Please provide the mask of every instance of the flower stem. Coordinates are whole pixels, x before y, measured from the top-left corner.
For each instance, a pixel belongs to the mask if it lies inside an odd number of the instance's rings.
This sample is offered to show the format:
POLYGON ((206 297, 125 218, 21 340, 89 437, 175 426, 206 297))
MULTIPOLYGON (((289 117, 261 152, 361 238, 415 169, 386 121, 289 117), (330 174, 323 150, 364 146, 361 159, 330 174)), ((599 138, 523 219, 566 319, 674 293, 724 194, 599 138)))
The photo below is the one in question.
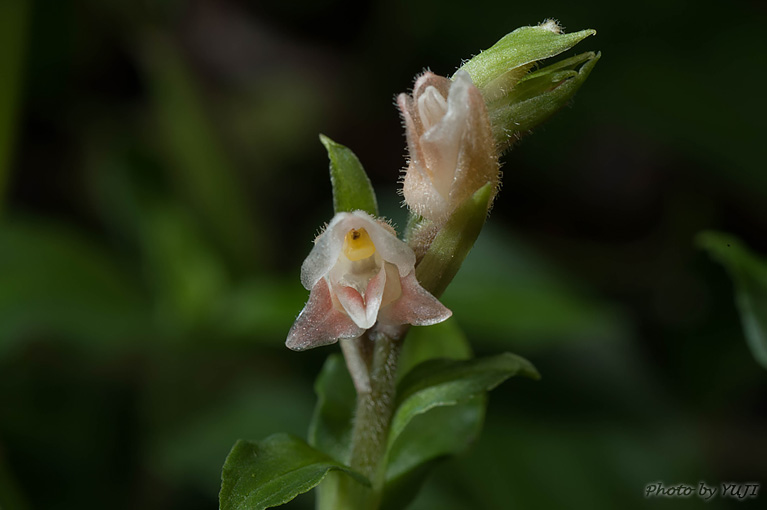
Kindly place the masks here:
POLYGON ((374 341, 374 348, 369 391, 358 392, 352 439, 350 464, 352 468, 364 475, 370 480, 372 487, 365 487, 348 477, 344 477, 345 481, 340 488, 339 495, 343 494, 344 503, 337 502, 337 508, 360 510, 376 510, 380 504, 385 480, 386 466, 386 456, 389 428, 394 408, 397 365, 402 341, 379 335, 374 341))

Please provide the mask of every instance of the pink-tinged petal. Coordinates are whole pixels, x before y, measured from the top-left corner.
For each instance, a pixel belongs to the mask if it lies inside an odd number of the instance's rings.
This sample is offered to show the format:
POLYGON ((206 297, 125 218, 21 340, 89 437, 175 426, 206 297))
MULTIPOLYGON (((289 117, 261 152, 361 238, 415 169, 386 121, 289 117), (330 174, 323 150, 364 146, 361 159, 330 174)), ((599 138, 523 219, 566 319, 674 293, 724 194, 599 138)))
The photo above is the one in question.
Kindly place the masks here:
POLYGON ((409 324, 419 326, 433 325, 443 321, 451 316, 452 312, 442 304, 419 284, 415 276, 415 272, 412 272, 405 277, 401 279, 401 286, 402 294, 400 298, 387 307, 381 310, 379 320, 387 325, 396 325, 409 324))
POLYGON ((359 327, 345 314, 334 307, 328 284, 325 279, 320 279, 312 289, 307 303, 293 325, 288 335, 286 343, 287 347, 298 351, 334 343, 340 338, 355 338, 361 335, 365 331, 359 327))
POLYGON ((365 329, 371 328, 376 322, 381 302, 386 280, 386 272, 383 266, 380 271, 369 281, 364 297, 354 288, 342 285, 333 285, 332 291, 353 322, 359 327, 365 329))

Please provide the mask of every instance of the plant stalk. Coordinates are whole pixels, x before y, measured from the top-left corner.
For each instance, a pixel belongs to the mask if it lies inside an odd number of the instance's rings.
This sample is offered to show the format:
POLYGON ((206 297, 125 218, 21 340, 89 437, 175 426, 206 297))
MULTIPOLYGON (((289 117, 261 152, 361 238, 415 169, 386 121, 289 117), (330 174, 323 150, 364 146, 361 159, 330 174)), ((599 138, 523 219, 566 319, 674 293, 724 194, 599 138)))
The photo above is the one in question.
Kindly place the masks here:
POLYGON ((340 480, 334 510, 377 510, 380 506, 385 481, 387 444, 389 428, 394 409, 395 399, 397 365, 402 343, 400 340, 381 335, 375 338, 371 370, 369 391, 358 391, 356 409, 351 444, 350 466, 368 478, 372 486, 368 488, 345 476, 340 480))

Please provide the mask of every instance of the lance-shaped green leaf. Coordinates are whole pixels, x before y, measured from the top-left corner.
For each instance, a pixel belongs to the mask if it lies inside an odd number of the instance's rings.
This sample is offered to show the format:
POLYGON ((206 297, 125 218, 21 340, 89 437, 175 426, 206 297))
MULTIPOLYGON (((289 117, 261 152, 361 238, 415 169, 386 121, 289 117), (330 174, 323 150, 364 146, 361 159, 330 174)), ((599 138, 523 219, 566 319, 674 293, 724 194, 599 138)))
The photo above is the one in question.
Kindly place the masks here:
POLYGON ((549 118, 567 104, 583 84, 602 55, 598 53, 588 52, 562 61, 529 74, 517 83, 511 93, 488 104, 488 112, 495 142, 501 151, 505 150, 516 140, 549 118))
POLYGON ((321 133, 320 139, 327 151, 330 161, 330 175, 333 192, 333 202, 335 212, 350 212, 356 210, 362 210, 374 216, 378 216, 378 208, 375 193, 371 183, 361 163, 357 157, 349 148, 337 143, 321 133))
POLYGON ((275 434, 259 442, 239 441, 235 444, 227 458, 222 471, 222 484, 219 498, 220 510, 259 510, 281 505, 316 486, 331 471, 339 471, 351 476, 363 485, 369 485, 368 481, 361 475, 293 436, 286 434, 275 434))
POLYGON ((505 353, 495 356, 461 361, 442 359, 434 359, 421 364, 410 372, 398 385, 396 410, 391 425, 389 441, 390 446, 394 444, 409 422, 415 417, 437 407, 455 405, 492 389, 508 378, 517 374, 536 379, 540 377, 533 365, 522 357, 509 353, 505 353))
POLYGON ((736 237, 725 233, 715 232, 705 232, 698 237, 699 245, 708 250, 712 257, 726 267, 735 285, 735 299, 748 345, 754 357, 760 365, 767 369, 767 260, 755 254, 736 237))
POLYGON ((484 224, 494 189, 493 183, 488 183, 463 202, 455 211, 439 232, 416 268, 416 275, 418 280, 423 287, 435 296, 439 297, 453 278, 476 240, 484 224))

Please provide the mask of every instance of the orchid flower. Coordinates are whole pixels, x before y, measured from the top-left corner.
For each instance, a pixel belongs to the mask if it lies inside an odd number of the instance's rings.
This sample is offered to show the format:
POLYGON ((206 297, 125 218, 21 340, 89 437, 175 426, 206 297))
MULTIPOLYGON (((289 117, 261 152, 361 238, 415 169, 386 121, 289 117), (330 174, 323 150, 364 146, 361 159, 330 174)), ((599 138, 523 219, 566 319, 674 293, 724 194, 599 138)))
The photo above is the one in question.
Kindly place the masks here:
POLYGON ((378 330, 391 335, 402 325, 432 325, 446 320, 452 313, 419 284, 415 275, 415 254, 407 244, 397 238, 389 224, 378 221, 363 211, 338 213, 315 241, 315 245, 302 265, 301 282, 310 292, 309 300, 297 318, 287 337, 286 345, 293 350, 301 350, 334 343, 339 339, 359 337, 378 322, 378 330))
POLYGON ((473 83, 467 72, 459 70, 452 80, 427 72, 420 76, 415 83, 412 96, 399 94, 397 101, 405 122, 409 154, 409 165, 404 178, 403 189, 405 201, 414 213, 438 223, 443 222, 454 209, 481 187, 491 181, 497 188, 499 177, 499 168, 490 124, 483 96, 473 83))

